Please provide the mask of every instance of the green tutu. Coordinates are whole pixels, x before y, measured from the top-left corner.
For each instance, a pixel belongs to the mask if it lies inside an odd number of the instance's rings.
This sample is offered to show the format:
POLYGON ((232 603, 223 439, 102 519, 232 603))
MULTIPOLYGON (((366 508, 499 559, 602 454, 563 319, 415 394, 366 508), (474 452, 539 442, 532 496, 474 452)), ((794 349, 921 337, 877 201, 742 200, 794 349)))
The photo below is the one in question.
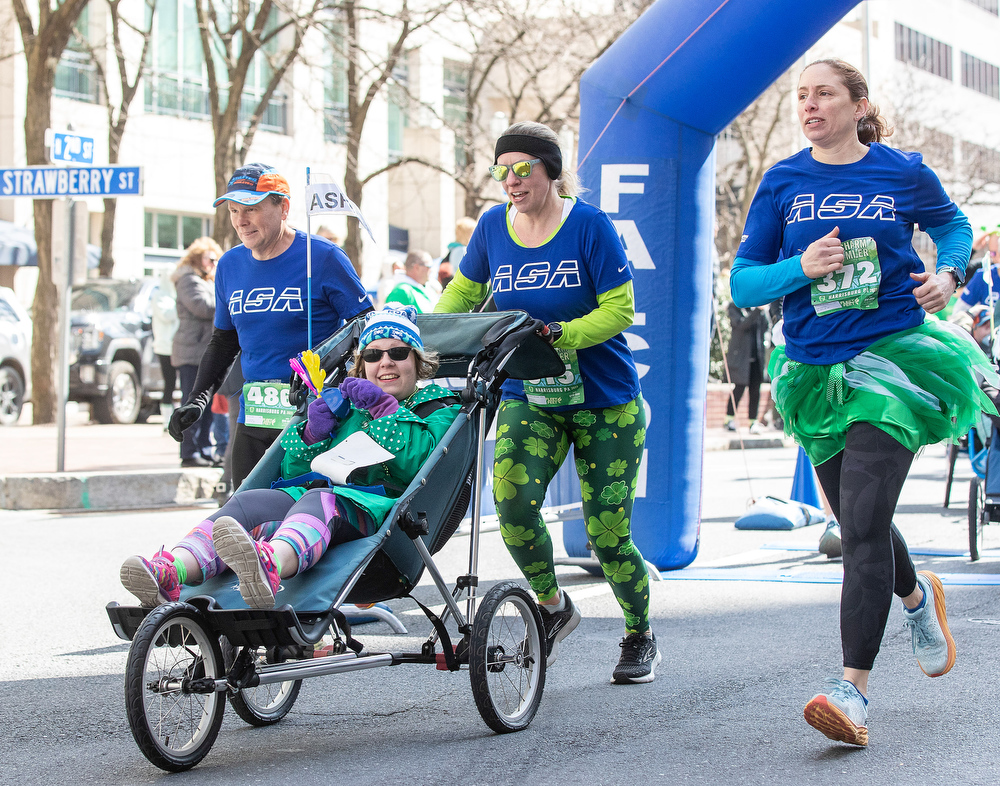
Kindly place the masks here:
POLYGON ((855 422, 871 422, 914 453, 923 445, 956 440, 979 422, 981 412, 996 414, 996 408, 980 387, 980 378, 993 387, 1000 387, 1000 380, 985 356, 969 335, 953 324, 930 319, 919 326, 886 336, 849 360, 831 365, 809 365, 787 359, 783 346, 775 347, 770 360, 771 394, 785 422, 785 429, 802 445, 814 466, 820 465, 844 449, 847 430, 855 422))

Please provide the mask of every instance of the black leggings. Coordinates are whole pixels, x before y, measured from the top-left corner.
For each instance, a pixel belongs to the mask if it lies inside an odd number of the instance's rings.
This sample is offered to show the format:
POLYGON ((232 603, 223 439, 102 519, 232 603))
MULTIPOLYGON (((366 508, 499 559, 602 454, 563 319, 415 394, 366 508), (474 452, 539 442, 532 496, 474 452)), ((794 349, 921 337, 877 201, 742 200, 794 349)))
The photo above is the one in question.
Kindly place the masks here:
POLYGON ((884 633, 893 594, 904 598, 916 588, 916 572, 905 543, 892 519, 899 496, 914 455, 896 440, 872 424, 863 422, 852 425, 848 431, 844 450, 816 468, 817 475, 841 528, 844 571, 841 605, 841 635, 845 668, 871 670, 884 633))

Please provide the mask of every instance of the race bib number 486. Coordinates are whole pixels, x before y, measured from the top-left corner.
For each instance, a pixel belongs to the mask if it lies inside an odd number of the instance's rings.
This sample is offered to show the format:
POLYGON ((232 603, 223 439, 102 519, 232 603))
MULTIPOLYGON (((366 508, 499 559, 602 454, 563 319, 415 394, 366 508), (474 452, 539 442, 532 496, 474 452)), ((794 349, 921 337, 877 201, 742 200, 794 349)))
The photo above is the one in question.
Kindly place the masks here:
POLYGON ((871 237, 862 237, 843 241, 844 260, 842 268, 812 282, 811 287, 811 302, 816 314, 820 316, 845 309, 869 310, 878 309, 878 293, 881 280, 881 270, 875 240, 871 237))
POLYGON ((295 411, 289 401, 289 383, 256 382, 245 384, 243 389, 244 403, 244 421, 247 426, 281 429, 287 425, 295 411))

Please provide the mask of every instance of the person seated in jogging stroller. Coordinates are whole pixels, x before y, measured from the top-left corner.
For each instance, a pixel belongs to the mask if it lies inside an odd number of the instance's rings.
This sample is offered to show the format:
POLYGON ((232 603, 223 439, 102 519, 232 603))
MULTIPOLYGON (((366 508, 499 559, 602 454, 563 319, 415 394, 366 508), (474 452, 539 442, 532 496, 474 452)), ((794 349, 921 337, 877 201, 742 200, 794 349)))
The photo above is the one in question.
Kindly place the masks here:
POLYGON ((123 585, 147 608, 179 599, 182 584, 197 585, 230 567, 238 576, 241 596, 251 608, 273 608, 280 581, 312 568, 331 546, 373 534, 459 413, 458 399, 451 391, 432 383, 418 389, 416 381, 432 377, 438 367, 437 354, 424 348, 413 307, 389 308, 371 314, 360 336, 352 370, 338 390, 351 405, 346 415, 339 419, 321 396, 309 403, 306 420, 289 429, 281 439, 284 455, 281 466, 282 478, 293 482, 283 487, 240 491, 168 551, 162 549, 150 559, 132 555, 123 563, 120 574, 123 585), (351 486, 331 486, 326 482, 298 477, 309 473, 312 459, 361 431, 395 457, 354 471, 351 486))

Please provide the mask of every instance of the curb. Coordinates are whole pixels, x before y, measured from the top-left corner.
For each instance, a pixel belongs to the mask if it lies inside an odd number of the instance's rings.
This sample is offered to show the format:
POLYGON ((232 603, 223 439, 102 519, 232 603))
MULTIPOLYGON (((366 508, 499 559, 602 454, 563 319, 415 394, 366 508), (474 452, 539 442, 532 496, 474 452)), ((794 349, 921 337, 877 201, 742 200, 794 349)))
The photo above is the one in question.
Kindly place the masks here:
POLYGON ((182 506, 212 500, 216 482, 222 477, 222 469, 171 469, 124 472, 80 472, 17 474, 0 477, 0 509, 11 510, 55 509, 60 510, 123 510, 167 506, 182 506))

